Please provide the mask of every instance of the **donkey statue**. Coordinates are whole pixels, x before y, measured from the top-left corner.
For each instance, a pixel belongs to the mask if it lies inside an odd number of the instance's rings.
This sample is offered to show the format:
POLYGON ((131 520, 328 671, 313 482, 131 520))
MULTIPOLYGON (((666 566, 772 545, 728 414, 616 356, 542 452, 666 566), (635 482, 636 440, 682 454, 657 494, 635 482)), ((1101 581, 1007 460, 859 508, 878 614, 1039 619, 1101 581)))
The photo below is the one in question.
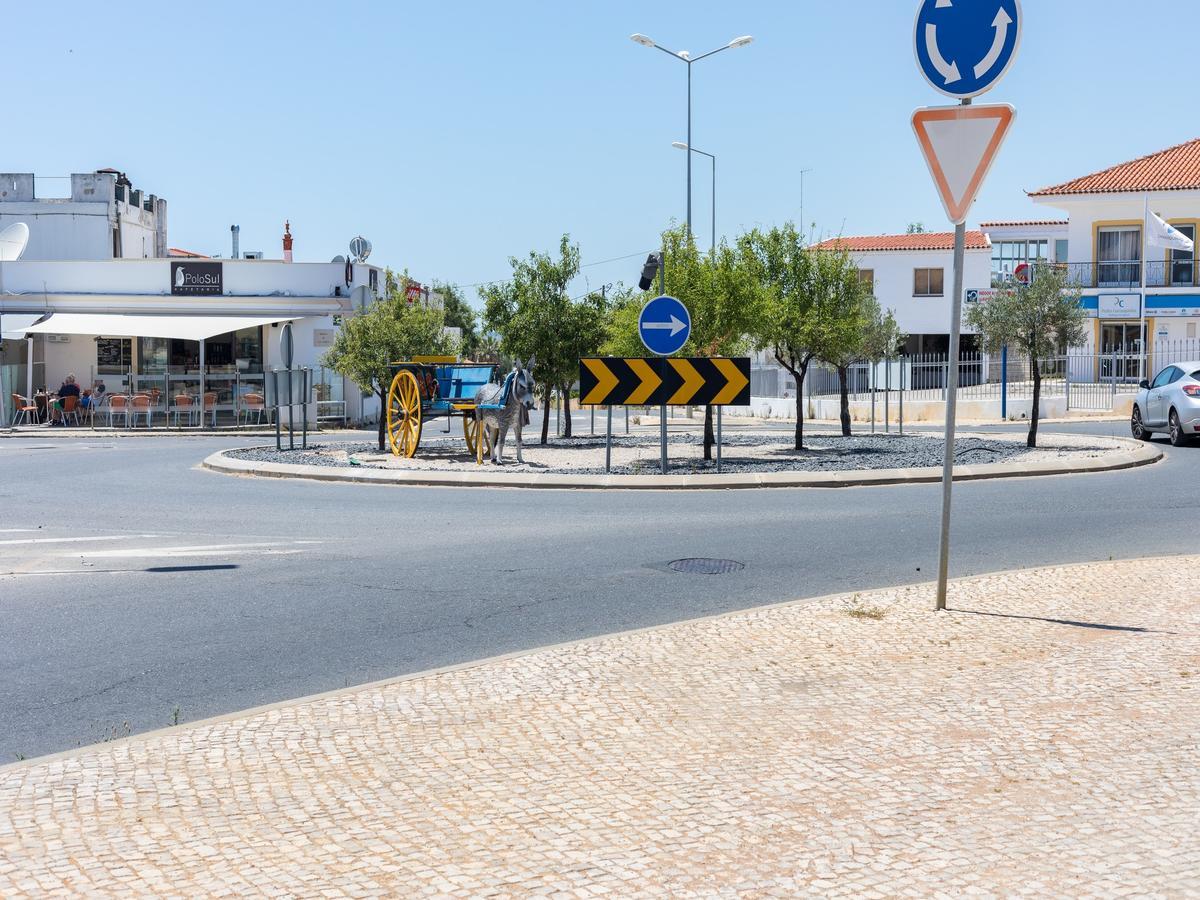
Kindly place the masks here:
POLYGON ((531 371, 535 361, 531 358, 526 367, 518 359, 502 384, 489 383, 478 390, 475 396, 477 421, 481 423, 480 440, 491 430, 498 432, 492 448, 491 459, 494 465, 502 464, 503 449, 509 427, 514 430, 516 438, 516 461, 523 464, 522 447, 522 429, 529 421, 529 410, 534 409, 534 384, 531 371), (480 409, 477 405, 500 405, 500 409, 480 409))

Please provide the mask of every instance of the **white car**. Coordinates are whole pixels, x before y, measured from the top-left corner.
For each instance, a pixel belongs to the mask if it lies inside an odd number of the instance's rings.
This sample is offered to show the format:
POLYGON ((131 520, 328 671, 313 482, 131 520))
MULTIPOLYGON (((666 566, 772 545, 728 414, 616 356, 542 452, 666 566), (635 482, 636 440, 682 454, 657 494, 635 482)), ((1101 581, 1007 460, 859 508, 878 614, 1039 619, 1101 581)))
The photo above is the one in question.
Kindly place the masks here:
POLYGON ((1150 440, 1154 433, 1167 433, 1173 446, 1183 446, 1200 434, 1200 361, 1177 363, 1164 367, 1151 382, 1141 381, 1131 414, 1131 430, 1134 437, 1143 440, 1150 440))

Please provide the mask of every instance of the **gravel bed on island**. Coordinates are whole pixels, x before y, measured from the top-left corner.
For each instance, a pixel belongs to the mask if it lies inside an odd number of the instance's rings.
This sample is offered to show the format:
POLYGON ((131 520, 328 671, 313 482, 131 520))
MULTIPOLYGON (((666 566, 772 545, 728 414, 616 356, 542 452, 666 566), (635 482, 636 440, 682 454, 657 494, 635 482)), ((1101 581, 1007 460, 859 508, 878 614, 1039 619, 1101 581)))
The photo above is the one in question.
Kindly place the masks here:
MULTIPOLYGON (((745 433, 724 437, 722 456, 724 473, 810 472, 838 472, 907 468, 934 468, 942 465, 943 440, 928 434, 843 436, 823 433, 806 434, 804 451, 795 451, 790 435, 745 433)), ((225 453, 231 458, 252 461, 348 468, 355 467, 415 471, 478 471, 480 467, 467 453, 462 437, 424 437, 415 457, 406 459, 379 452, 375 445, 358 442, 311 444, 307 450, 277 451, 273 448, 236 449, 225 453)), ((1019 461, 1060 461, 1067 458, 1090 459, 1126 448, 1117 441, 1099 436, 1041 435, 1038 449, 1027 449, 1023 436, 960 436, 956 441, 956 458, 958 465, 978 465, 1019 461)), ((514 441, 510 438, 505 448, 504 471, 533 473, 604 474, 604 437, 580 437, 556 440, 547 446, 526 443, 523 452, 525 464, 516 463, 514 441)), ((656 434, 613 437, 612 474, 649 474, 659 471, 659 442, 656 434)), ((671 434, 668 449, 671 474, 715 474, 715 461, 702 460, 702 437, 697 434, 671 434)), ((486 458, 484 466, 495 468, 486 458)))

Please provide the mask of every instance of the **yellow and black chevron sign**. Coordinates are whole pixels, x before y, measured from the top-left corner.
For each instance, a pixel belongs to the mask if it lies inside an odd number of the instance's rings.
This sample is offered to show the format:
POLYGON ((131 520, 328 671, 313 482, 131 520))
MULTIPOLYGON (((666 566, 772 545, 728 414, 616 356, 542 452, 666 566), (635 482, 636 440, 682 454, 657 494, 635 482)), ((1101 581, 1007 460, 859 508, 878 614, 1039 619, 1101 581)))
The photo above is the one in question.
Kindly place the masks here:
POLYGON ((663 358, 584 358, 580 360, 580 405, 748 405, 750 401, 750 358, 663 358))

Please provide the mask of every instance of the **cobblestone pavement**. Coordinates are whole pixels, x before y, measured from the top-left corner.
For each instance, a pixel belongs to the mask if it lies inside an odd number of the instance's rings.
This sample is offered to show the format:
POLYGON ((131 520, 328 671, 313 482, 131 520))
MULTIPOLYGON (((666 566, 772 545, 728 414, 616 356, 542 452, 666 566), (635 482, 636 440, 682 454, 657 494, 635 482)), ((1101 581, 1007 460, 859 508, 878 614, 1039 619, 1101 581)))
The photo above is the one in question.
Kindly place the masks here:
POLYGON ((1200 586, 1200 557, 1010 573, 959 582, 952 588, 950 614, 930 613, 932 589, 923 586, 758 610, 597 640, 288 704, 0 769, 0 896, 105 895, 774 897, 779 896, 1200 896, 1200 586))

